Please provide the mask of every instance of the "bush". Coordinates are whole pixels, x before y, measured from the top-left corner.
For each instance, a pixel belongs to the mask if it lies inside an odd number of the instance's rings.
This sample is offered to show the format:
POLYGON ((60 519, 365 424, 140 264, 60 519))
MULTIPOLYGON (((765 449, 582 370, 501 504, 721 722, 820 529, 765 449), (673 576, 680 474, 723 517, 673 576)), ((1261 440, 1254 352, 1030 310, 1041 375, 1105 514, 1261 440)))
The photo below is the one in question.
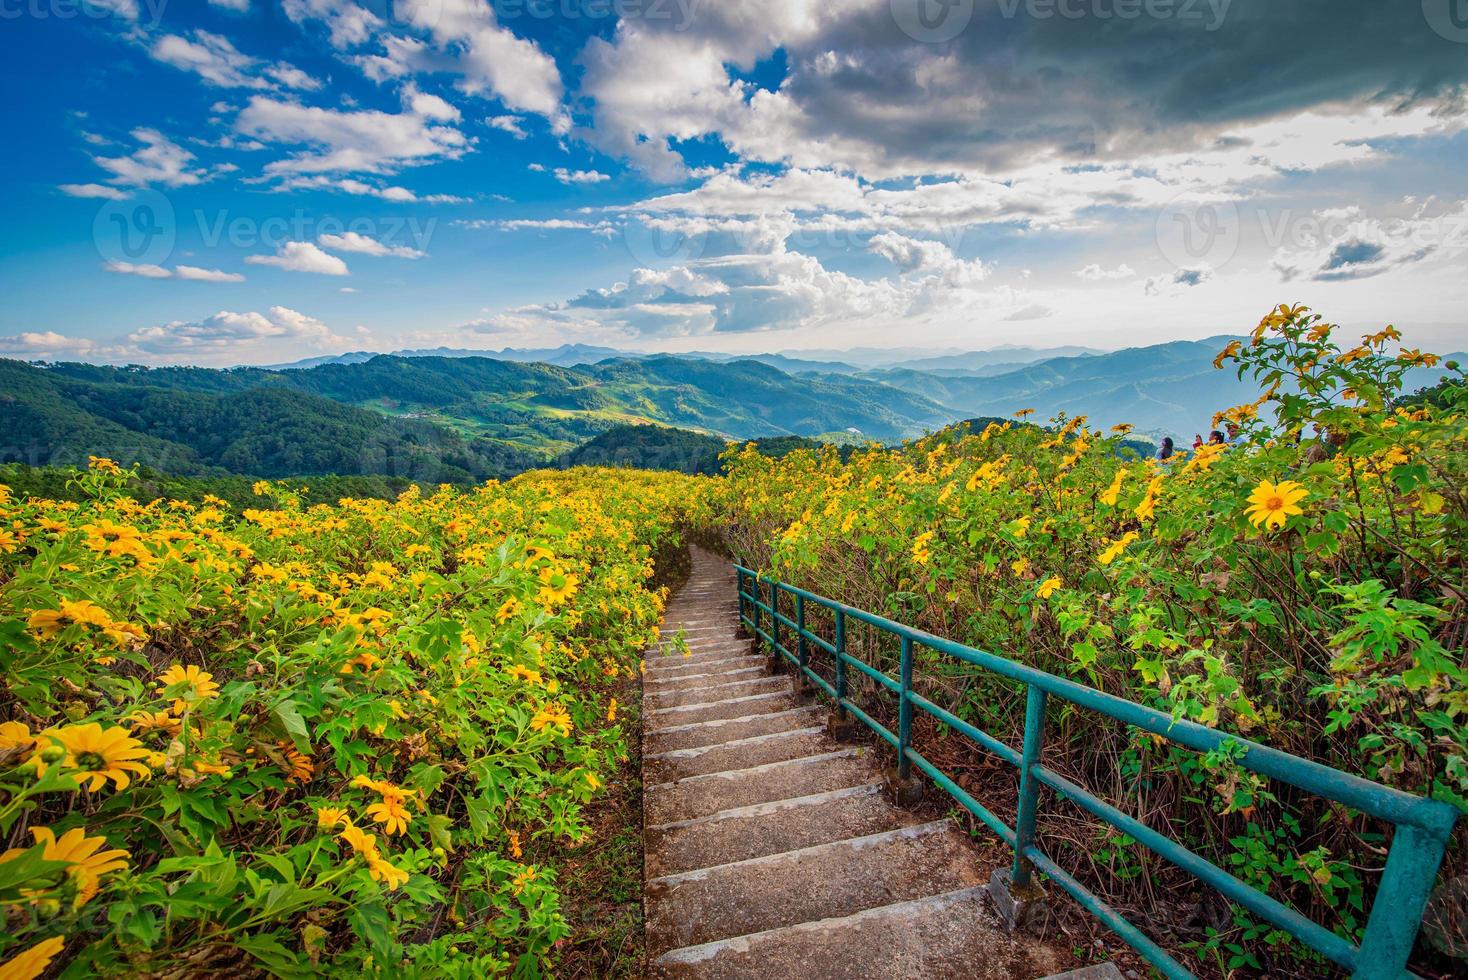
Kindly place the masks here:
POLYGON ((0 828, 12 845, 0 858, 0 903, 6 912, 0 954, 21 977, 60 965, 68 976, 264 971, 289 976, 326 972, 410 976, 538 975, 565 932, 552 857, 587 838, 581 810, 630 750, 608 690, 618 676, 636 677, 641 649, 652 639, 665 593, 651 589, 654 551, 677 539, 677 517, 696 502, 703 482, 678 476, 590 470, 527 476, 469 491, 408 489, 394 501, 351 499, 308 507, 290 487, 260 482, 254 490, 272 505, 233 514, 222 500, 137 502, 126 493, 134 474, 101 459, 72 481, 82 503, 16 498, 0 488, 0 646, 6 678, 0 728, 0 828))
MULTIPOLYGON (((844 465, 832 452, 797 452, 777 461, 747 449, 727 455, 728 476, 718 494, 731 551, 806 588, 1154 707, 1468 810, 1468 677, 1463 662, 1468 504, 1464 489, 1468 394, 1457 366, 1435 400, 1396 406, 1405 370, 1437 360, 1415 351, 1387 352, 1397 333, 1390 327, 1345 351, 1332 342, 1332 327, 1303 308, 1282 307, 1268 315, 1247 343, 1233 343, 1218 357, 1260 382, 1260 399, 1219 414, 1242 432, 1235 447, 1208 446, 1161 464, 1118 448, 1128 430, 1090 431, 1084 418, 1056 417, 1049 428, 993 423, 978 431, 940 435, 895 449, 859 451, 844 465)), ((1128 811, 1355 940, 1385 854, 1381 825, 1241 771, 1225 757, 1199 756, 1093 715, 1061 710, 1047 740, 1047 763, 1088 784, 1128 811)), ((1112 899, 1155 913, 1159 884, 1185 906, 1190 882, 1131 841, 1076 820, 1063 861, 1112 899)), ((1023 728, 1023 700, 1010 684, 931 655, 917 665, 927 696, 1015 746, 1023 728)), ((1223 971, 1268 960, 1275 975, 1312 960, 1278 932, 1256 928, 1237 908, 1208 931, 1192 930, 1200 954, 1223 971)), ((894 653, 867 642, 862 651, 892 673, 894 653)), ((1461 833, 1449 863, 1463 861, 1461 833)), ((970 759, 970 774, 991 771, 970 759)))

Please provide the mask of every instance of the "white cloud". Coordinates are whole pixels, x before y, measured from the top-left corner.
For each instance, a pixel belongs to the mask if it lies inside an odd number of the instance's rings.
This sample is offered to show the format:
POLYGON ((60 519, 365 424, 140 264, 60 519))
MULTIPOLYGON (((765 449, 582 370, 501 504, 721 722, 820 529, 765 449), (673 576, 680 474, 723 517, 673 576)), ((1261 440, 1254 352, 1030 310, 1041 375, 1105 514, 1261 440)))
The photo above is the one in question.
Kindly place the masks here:
POLYGON ((515 115, 499 115, 488 118, 487 123, 490 127, 509 133, 517 139, 525 139, 528 135, 522 126, 523 118, 515 115))
MULTIPOLYGON (((309 174, 340 172, 392 173, 404 166, 460 157, 470 144, 466 136, 450 125, 434 124, 434 117, 419 114, 411 105, 401 114, 373 110, 345 111, 310 107, 257 94, 238 115, 235 128, 242 134, 277 143, 306 146, 285 159, 267 165, 266 172, 272 175, 309 174)), ((424 102, 424 106, 439 114, 441 107, 424 102)))
POLYGON ((285 242, 273 256, 263 255, 247 256, 244 261, 248 264, 278 267, 282 270, 336 276, 349 275, 349 269, 343 260, 322 250, 311 242, 285 242))
POLYGON ((381 19, 365 7, 352 0, 283 0, 283 9, 289 19, 298 24, 314 21, 324 23, 328 30, 331 44, 339 50, 365 43, 373 34, 385 25, 381 19))
POLYGON ((156 264, 137 264, 119 260, 110 260, 104 264, 104 269, 110 272, 154 279, 178 278, 182 280, 227 283, 244 282, 245 278, 242 274, 186 265, 177 265, 172 270, 156 264))
POLYGON ((468 198, 441 194, 420 196, 407 188, 396 185, 379 185, 352 178, 335 178, 322 175, 288 177, 274 186, 277 191, 287 191, 304 189, 323 190, 333 190, 357 196, 369 196, 395 203, 467 203, 468 198))
POLYGON ((231 273, 216 269, 210 269, 185 265, 178 265, 174 268, 178 278, 186 280, 221 283, 235 283, 245 281, 245 276, 238 273, 231 273))
POLYGON ((95 163, 112 174, 111 182, 127 186, 147 186, 155 183, 170 187, 190 186, 201 183, 207 175, 206 171, 188 166, 195 155, 175 144, 158 131, 146 128, 139 128, 132 131, 133 138, 144 145, 128 157, 93 157, 95 163))
POLYGON ((109 348, 95 339, 66 336, 53 331, 23 332, 17 335, 0 337, 0 356, 29 360, 56 360, 69 358, 108 355, 109 348))
POLYGON ((93 183, 86 183, 82 184, 65 184, 59 185, 59 189, 69 196, 81 198, 97 198, 111 200, 120 200, 125 199, 129 196, 128 192, 119 188, 93 183))
POLYGON ((145 278, 158 279, 170 278, 173 274, 170 270, 155 264, 138 264, 117 260, 111 260, 104 264, 106 271, 121 274, 133 275, 145 278))
POLYGON ((1451 260, 1468 251, 1468 199, 1444 205, 1431 202, 1411 208, 1404 214, 1387 217, 1368 215, 1359 205, 1317 211, 1294 222, 1295 228, 1284 228, 1293 240, 1277 249, 1270 264, 1283 282, 1306 279, 1316 282, 1352 281, 1382 275, 1397 267, 1415 264, 1431 258, 1451 260))
POLYGON ((370 237, 350 231, 340 234, 323 234, 318 237, 319 244, 326 248, 378 257, 393 257, 415 259, 423 257, 426 253, 418 249, 407 246, 390 246, 370 237))
POLYGON ((1121 280, 1133 277, 1138 273, 1124 262, 1112 269, 1105 268, 1098 264, 1092 263, 1074 273, 1083 280, 1094 281, 1121 280))
POLYGON ((265 65, 257 59, 239 52, 226 37, 203 30, 195 30, 191 39, 176 35, 161 35, 152 45, 149 52, 155 60, 195 74, 211 85, 230 88, 270 89, 278 85, 296 89, 313 90, 321 87, 321 83, 297 68, 284 63, 265 65))
POLYGON ((209 0, 210 5, 219 8, 235 12, 243 13, 249 11, 250 0, 209 0))
POLYGON ((555 179, 564 185, 587 184, 594 184, 608 181, 612 178, 608 175, 595 170, 572 170, 562 167, 558 167, 552 172, 555 179))
POLYGON ((408 4, 404 10, 408 23, 429 33, 438 45, 457 54, 457 69, 461 76, 459 88, 470 96, 491 93, 512 110, 535 113, 549 120, 555 133, 569 133, 570 119, 561 106, 563 87, 555 61, 534 43, 519 37, 497 22, 493 6, 478 0, 436 0, 432 3, 408 4))
POLYGON ((1144 293, 1149 296, 1162 296, 1174 294, 1193 287, 1199 286, 1214 279, 1214 270, 1205 263, 1196 267, 1176 269, 1172 274, 1149 277, 1144 284, 1144 293))
POLYGON ((336 335, 321 321, 286 307, 274 305, 266 313, 221 311, 197 322, 178 321, 134 331, 125 338, 129 344, 147 354, 169 357, 183 355, 194 357, 223 354, 233 359, 243 358, 263 347, 273 352, 294 345, 322 349, 339 347, 348 341, 336 335))

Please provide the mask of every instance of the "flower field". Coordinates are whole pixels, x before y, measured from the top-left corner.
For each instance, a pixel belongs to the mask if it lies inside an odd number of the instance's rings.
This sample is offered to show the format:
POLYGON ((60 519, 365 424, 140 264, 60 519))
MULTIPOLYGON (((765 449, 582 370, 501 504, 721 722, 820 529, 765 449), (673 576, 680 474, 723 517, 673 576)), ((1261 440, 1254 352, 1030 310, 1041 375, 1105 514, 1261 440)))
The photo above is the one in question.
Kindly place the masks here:
MULTIPOLYGON (((1307 309, 1279 307, 1215 363, 1259 382, 1259 400, 1220 413, 1239 438, 1159 462, 1123 448, 1126 426, 1104 433, 1066 416, 955 427, 897 448, 763 456, 752 446, 727 451, 723 478, 593 468, 530 473, 504 484, 310 505, 298 486, 258 483, 253 506, 133 498, 134 474, 97 458, 58 501, 0 490, 0 834, 0 977, 234 974, 472 977, 552 973, 567 931, 557 861, 590 841, 589 805, 627 766, 631 746, 615 690, 633 678, 662 611, 654 558, 691 534, 804 587, 1172 713, 1468 809, 1468 673, 1465 669, 1468 397, 1460 370, 1428 396, 1406 396, 1402 373, 1435 357, 1397 348, 1392 327, 1350 346, 1307 309)), ((1383 826, 1241 771, 1224 752, 1202 755, 1061 707, 1048 730, 1046 764, 1342 934, 1358 939, 1385 855, 1383 826)), ((1207 974, 1317 975, 1321 963, 1136 845, 1049 800, 1040 824, 1049 853, 1207 974)), ((1016 746, 1023 723, 1023 693, 977 671, 921 653, 915 683, 923 695, 1016 746)), ((919 716, 917 744, 1002 816, 1012 817, 1013 777, 919 716)), ((894 673, 897 654, 854 626, 846 639, 862 658, 894 673)), ((1468 871, 1461 830, 1444 875, 1468 871)), ((856 697, 881 716, 879 691, 856 684, 856 697)))
POLYGON ((554 855, 586 841, 583 808, 629 753, 611 686, 635 675, 665 598, 651 586, 655 550, 674 542, 705 481, 675 475, 594 470, 526 475, 508 484, 308 507, 285 485, 258 484, 260 507, 233 514, 223 502, 137 501, 127 494, 131 474, 100 458, 75 483, 83 503, 13 498, 0 487, 0 638, 6 682, 0 728, 0 828, 10 845, 0 858, 0 900, 5 916, 0 976, 193 975, 208 971, 413 976, 539 975, 567 928, 560 912, 554 855))
MULTIPOLYGON (((1468 401, 1459 372, 1435 401, 1402 401, 1401 372, 1436 359, 1414 351, 1386 354, 1391 328, 1344 349, 1328 325, 1302 308, 1279 308, 1262 321, 1250 341, 1229 345, 1217 363, 1260 382, 1260 400, 1222 413, 1242 434, 1235 445, 1211 445, 1161 464, 1118 448, 1127 430, 1093 431, 1082 418, 1057 418, 1047 427, 1017 421, 941 433, 900 448, 859 451, 844 465, 835 453, 795 453, 776 461, 748 450, 733 454, 718 493, 734 554, 799 586, 1207 725, 1220 728, 1468 810, 1468 676, 1464 668, 1468 526, 1468 401)), ((1383 826, 1268 783, 1218 757, 1201 756, 1074 709, 1060 710, 1047 736, 1046 763, 1336 930, 1357 939, 1385 856, 1383 826)), ((1133 842, 1051 802, 1047 847, 1092 885, 1219 976, 1238 968, 1312 976, 1320 968, 1283 934, 1257 925, 1133 842)), ((1023 693, 979 671, 923 651, 914 672, 922 694, 1016 747, 1023 727, 1023 693)), ((925 755, 949 760, 980 800, 1013 806, 1013 773, 963 751, 920 714, 917 734, 925 755)), ((847 642, 895 677, 897 652, 849 630, 847 642)), ((1449 875, 1465 871, 1462 831, 1449 855, 1449 875)), ((880 710, 886 699, 867 686, 868 707, 880 710)))

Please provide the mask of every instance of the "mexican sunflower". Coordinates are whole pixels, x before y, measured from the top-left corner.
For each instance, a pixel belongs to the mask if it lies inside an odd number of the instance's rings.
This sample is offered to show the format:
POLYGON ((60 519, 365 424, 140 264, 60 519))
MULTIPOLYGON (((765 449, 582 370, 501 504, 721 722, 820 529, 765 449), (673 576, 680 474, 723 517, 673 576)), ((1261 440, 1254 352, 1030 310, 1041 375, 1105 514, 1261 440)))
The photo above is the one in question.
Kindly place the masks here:
MULTIPOLYGON (((43 845, 43 860, 67 863, 66 873, 76 884, 74 907, 78 909, 96 895, 102 874, 126 868, 129 852, 121 849, 100 850, 107 842, 104 837, 86 837, 83 828, 75 828, 66 832, 58 839, 50 827, 33 827, 31 831, 36 843, 43 845)), ((0 863, 23 854, 25 849, 13 848, 0 855, 0 863)))
POLYGON ((0 964, 0 976, 7 980, 32 980, 45 972, 51 962, 61 951, 65 945, 65 937, 56 936, 45 940, 7 960, 0 964))
POLYGON ((1298 502, 1308 496, 1308 490, 1297 482, 1285 480, 1275 484, 1263 479, 1248 498, 1250 505, 1244 512, 1255 527, 1263 526, 1274 528, 1283 526, 1288 517, 1304 513, 1298 502))
POLYGON ((66 751, 65 766, 76 771, 73 775, 93 792, 99 791, 110 779, 118 790, 124 789, 133 781, 129 773, 147 776, 150 770, 140 760, 149 756, 150 752, 119 725, 104 729, 98 722, 49 730, 44 734, 61 745, 66 751))
POLYGON ((219 693, 219 684, 212 679, 212 674, 195 665, 184 666, 175 664, 160 675, 158 685, 160 689, 173 688, 180 685, 187 685, 181 693, 185 696, 173 702, 174 713, 181 713, 188 705, 188 701, 198 701, 218 697, 219 693))

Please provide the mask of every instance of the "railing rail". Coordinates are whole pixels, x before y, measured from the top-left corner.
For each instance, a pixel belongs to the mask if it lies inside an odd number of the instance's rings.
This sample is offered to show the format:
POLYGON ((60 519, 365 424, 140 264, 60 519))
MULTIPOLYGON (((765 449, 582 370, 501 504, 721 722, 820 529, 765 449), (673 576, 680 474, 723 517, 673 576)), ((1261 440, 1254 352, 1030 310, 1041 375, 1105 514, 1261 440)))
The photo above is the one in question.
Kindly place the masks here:
POLYGON ((1039 786, 1044 785, 1191 874, 1247 910, 1288 933, 1361 980, 1392 980, 1404 976, 1427 899, 1458 812, 1446 803, 1418 797, 1234 735, 1196 724, 987 652, 930 634, 768 577, 768 602, 761 595, 761 574, 736 563, 740 620, 758 639, 833 700, 840 717, 854 716, 895 749, 901 779, 915 766, 1000 837, 1014 852, 1011 881, 1025 886, 1034 869, 1044 873, 1125 940, 1167 978, 1191 978, 1193 974, 1044 853, 1035 840, 1039 786), (1230 746, 1238 766, 1393 824, 1397 828, 1359 947, 1130 816, 1045 766, 1042 761, 1047 703, 1052 697, 1131 725, 1202 753, 1230 746), (914 653, 920 646, 1026 685, 1024 741, 1018 751, 913 691, 914 653), (911 746, 915 709, 930 715, 1019 770, 1019 805, 1015 827, 1010 827, 911 746), (850 655, 845 648, 848 619, 864 623, 901 640, 899 675, 896 679, 850 655), (898 730, 894 734, 849 698, 849 670, 853 668, 898 697, 898 730), (806 627, 807 603, 832 612, 834 640, 828 641, 806 627), (834 686, 810 666, 812 645, 834 658, 834 686), (796 631, 795 652, 781 643, 781 627, 796 631), (781 595, 794 599, 794 620, 781 611, 781 595))

